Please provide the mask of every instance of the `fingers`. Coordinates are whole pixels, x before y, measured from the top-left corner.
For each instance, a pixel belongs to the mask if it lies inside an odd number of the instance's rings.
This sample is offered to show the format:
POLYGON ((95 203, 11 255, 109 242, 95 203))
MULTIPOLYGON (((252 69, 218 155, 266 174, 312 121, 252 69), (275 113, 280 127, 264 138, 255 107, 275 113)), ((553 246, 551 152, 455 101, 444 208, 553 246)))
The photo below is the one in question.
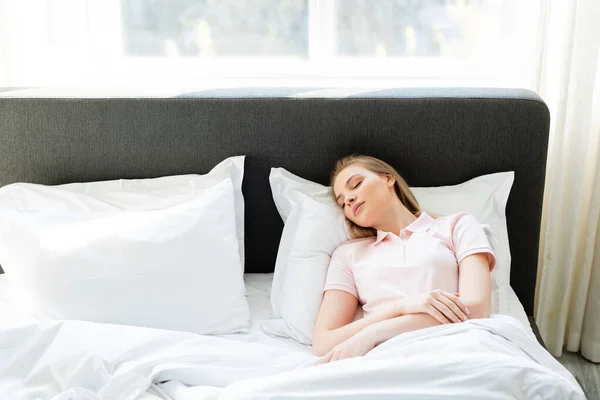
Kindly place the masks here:
POLYGON ((320 360, 318 364, 323 364, 333 362, 341 359, 346 357, 342 355, 342 351, 338 348, 334 348, 329 352, 320 360))
POLYGON ((325 355, 318 363, 317 365, 334 362, 340 360, 357 356, 350 350, 342 348, 333 348, 330 352, 325 355))
POLYGON ((439 293, 450 300, 458 306, 465 315, 469 314, 468 309, 464 304, 460 298, 459 299, 460 294, 455 295, 443 291, 439 291, 439 293))
POLYGON ((333 362, 339 360, 341 357, 340 352, 334 352, 334 353, 330 361, 331 362, 333 362))
POLYGON ((454 322, 459 322, 459 320, 463 321, 467 321, 466 315, 454 302, 443 295, 440 295, 438 300, 445 305, 445 309, 441 309, 439 310, 446 313, 446 308, 450 313, 451 311, 454 322))
POLYGON ((450 322, 456 323, 461 322, 458 316, 441 300, 437 300, 433 302, 433 306, 439 310, 450 322))
POLYGON ((319 364, 324 364, 330 362, 334 354, 335 350, 335 348, 331 350, 319 361, 318 365, 319 364))
POLYGON ((437 308, 432 305, 428 305, 428 313, 441 323, 446 324, 451 323, 451 321, 446 318, 437 308))

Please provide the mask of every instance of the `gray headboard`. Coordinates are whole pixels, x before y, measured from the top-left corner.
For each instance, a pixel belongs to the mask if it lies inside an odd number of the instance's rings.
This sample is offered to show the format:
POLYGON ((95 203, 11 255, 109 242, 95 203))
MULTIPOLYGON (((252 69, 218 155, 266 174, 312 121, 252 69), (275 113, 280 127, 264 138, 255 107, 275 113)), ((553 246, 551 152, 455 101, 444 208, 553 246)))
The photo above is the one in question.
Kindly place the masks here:
POLYGON ((0 186, 19 181, 48 184, 128 178, 139 178, 191 173, 205 173, 225 157, 246 154, 246 171, 243 184, 246 207, 246 272, 272 272, 282 228, 282 222, 272 201, 268 178, 270 167, 280 166, 311 180, 326 184, 335 159, 351 153, 369 154, 388 161, 402 174, 411 186, 431 186, 456 184, 483 174, 515 170, 515 180, 506 211, 512 259, 511 282, 528 315, 532 315, 538 255, 539 234, 549 128, 549 112, 543 101, 535 94, 526 90, 488 89, 395 89, 362 92, 343 97, 328 97, 322 90, 303 95, 309 89, 293 88, 246 88, 190 93, 170 98, 18 98, 4 92, 0 98, 0 186))

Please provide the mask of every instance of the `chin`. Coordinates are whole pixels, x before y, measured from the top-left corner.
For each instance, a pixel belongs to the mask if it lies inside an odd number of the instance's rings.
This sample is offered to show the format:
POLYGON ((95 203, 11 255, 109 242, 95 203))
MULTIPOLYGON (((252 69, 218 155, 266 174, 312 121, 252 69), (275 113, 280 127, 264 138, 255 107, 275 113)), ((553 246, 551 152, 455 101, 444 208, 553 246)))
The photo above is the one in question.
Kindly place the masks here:
POLYGON ((371 226, 363 219, 359 220, 352 220, 353 223, 362 228, 370 228, 371 226))
POLYGON ((364 216, 364 211, 359 214, 359 218, 351 218, 353 219, 348 218, 349 220, 358 226, 364 228, 368 228, 372 227, 371 223, 370 218, 365 218, 369 216, 365 215, 364 216))

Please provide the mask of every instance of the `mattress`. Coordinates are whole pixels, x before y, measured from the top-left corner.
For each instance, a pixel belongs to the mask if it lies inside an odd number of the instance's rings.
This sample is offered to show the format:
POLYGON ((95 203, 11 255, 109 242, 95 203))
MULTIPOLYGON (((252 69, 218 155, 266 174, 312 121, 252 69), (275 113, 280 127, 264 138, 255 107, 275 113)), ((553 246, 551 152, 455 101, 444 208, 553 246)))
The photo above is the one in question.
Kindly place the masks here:
MULTIPOLYGON (((254 274, 249 273, 244 275, 246 287, 246 295, 249 305, 251 317, 251 328, 248 334, 239 334, 221 335, 228 338, 241 341, 267 344, 275 346, 288 348, 305 352, 311 352, 311 346, 302 344, 291 338, 276 337, 269 335, 263 331, 262 324, 272 318, 272 310, 269 297, 273 277, 272 273, 266 274, 258 273, 254 274)), ((34 319, 20 312, 11 302, 8 297, 9 286, 5 274, 0 274, 0 329, 15 326, 34 321, 34 319)), ((508 296, 508 314, 522 323, 533 336, 533 333, 523 306, 511 287, 508 296)))

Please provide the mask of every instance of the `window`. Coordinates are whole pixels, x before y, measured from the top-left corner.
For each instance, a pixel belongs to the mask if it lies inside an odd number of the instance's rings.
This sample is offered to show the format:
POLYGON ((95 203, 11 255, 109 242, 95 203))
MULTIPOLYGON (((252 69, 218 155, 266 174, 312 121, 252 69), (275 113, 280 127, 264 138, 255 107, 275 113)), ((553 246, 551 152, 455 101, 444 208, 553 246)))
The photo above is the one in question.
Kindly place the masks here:
MULTIPOLYGON (((512 82, 523 77, 525 66, 535 65, 539 21, 543 0, 493 0, 77 0, 22 0, 18 2, 0 0, 7 12, 29 16, 22 22, 0 31, 4 38, 38 35, 39 39, 27 40, 27 47, 4 45, 14 65, 2 68, 9 79, 25 72, 42 74, 40 81, 55 81, 60 77, 65 81, 121 83, 213 81, 217 79, 277 80, 278 84, 311 80, 318 84, 331 80, 386 82, 396 80, 448 82, 512 82), (17 65, 43 62, 47 69, 39 72, 17 65)), ((0 39, 0 53, 4 50, 0 39)))
POLYGON ((141 0, 121 0, 122 22, 126 53, 135 56, 196 57, 287 57, 306 58, 308 54, 308 0, 159 0, 155 1, 141 0))
POLYGON ((517 11, 516 2, 475 0, 465 1, 427 0, 423 1, 401 0, 403 1, 387 0, 371 1, 365 0, 335 0, 336 54, 357 57, 407 57, 428 58, 435 57, 460 60, 479 59, 493 57, 507 44, 514 46, 516 38, 511 35, 516 16, 510 14, 517 11))

